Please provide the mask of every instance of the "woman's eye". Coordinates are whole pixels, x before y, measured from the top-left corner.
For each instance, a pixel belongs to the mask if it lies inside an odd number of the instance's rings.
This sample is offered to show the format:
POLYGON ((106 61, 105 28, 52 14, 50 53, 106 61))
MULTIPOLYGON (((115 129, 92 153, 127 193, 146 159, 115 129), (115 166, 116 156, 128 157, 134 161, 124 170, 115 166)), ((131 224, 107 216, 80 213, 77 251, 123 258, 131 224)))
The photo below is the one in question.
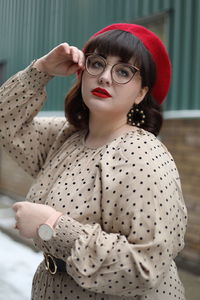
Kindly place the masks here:
POLYGON ((92 62, 91 66, 94 68, 100 69, 98 68, 103 68, 103 66, 102 62, 98 61, 94 61, 95 62, 92 62))
POLYGON ((118 69, 117 72, 118 76, 125 77, 129 77, 130 75, 130 74, 129 70, 121 68, 122 69, 118 69))

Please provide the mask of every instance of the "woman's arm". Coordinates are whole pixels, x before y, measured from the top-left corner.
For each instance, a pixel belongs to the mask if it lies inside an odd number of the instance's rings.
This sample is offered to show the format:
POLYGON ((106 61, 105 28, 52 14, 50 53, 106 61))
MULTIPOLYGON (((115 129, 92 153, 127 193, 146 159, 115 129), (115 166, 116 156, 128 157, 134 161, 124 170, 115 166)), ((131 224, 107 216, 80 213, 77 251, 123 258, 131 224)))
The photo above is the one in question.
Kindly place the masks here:
POLYGON ((82 52, 75 47, 71 47, 67 44, 61 44, 50 52, 45 56, 39 59, 24 70, 11 77, 0 89, 0 141, 2 146, 18 163, 21 167, 31 175, 35 177, 41 168, 52 145, 56 137, 66 121, 64 118, 42 118, 40 119, 34 118, 43 106, 46 96, 45 84, 55 75, 58 76, 70 75, 84 64, 84 58, 82 52))
POLYGON ((9 154, 13 159, 17 161, 20 166, 32 176, 36 176, 43 164, 50 148, 55 139, 55 137, 63 126, 65 121, 64 119, 54 118, 34 118, 37 114, 43 105, 46 97, 45 85, 51 77, 44 73, 38 71, 30 65, 30 66, 9 79, 0 89, 0 137, 1 145, 9 154))

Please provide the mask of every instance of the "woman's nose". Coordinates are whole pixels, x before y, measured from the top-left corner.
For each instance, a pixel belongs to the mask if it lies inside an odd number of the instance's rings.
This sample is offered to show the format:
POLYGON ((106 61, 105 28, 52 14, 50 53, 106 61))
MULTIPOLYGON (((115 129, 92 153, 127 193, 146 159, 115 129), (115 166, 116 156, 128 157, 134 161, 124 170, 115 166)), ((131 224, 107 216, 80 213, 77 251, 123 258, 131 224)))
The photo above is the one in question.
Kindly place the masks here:
POLYGON ((106 68, 103 72, 104 73, 101 73, 98 79, 99 82, 105 84, 109 85, 112 84, 112 77, 111 70, 110 68, 106 68))

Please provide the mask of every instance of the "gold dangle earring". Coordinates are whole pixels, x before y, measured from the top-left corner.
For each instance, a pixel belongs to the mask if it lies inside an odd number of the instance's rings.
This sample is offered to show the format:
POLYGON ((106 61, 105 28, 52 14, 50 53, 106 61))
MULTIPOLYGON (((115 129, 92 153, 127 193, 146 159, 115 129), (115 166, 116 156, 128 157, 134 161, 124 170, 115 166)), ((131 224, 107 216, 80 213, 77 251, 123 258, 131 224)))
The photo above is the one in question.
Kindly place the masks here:
POLYGON ((139 108, 140 107, 136 104, 135 103, 128 113, 127 118, 128 116, 128 124, 134 126, 140 127, 145 123, 145 119, 146 117, 143 110, 139 108))

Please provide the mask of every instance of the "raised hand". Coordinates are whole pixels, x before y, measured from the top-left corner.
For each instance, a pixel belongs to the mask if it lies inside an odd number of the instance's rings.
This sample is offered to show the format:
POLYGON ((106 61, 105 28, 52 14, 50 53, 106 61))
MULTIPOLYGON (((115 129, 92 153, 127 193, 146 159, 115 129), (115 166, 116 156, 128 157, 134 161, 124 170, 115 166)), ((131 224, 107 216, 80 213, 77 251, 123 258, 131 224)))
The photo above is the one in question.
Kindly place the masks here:
POLYGON ((37 69, 46 73, 53 76, 68 76, 76 72, 81 69, 83 70, 84 68, 85 60, 84 53, 76 47, 70 45, 66 43, 62 43, 53 49, 48 53, 44 56, 40 58, 34 63, 33 67, 37 68, 37 69))

